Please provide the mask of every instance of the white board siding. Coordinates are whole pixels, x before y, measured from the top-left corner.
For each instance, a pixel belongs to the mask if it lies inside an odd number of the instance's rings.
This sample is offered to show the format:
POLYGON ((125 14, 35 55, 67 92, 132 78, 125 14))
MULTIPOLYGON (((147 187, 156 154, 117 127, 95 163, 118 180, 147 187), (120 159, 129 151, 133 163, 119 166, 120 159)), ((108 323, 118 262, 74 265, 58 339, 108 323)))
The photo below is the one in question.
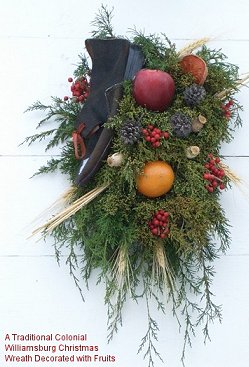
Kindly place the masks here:
MULTIPOLYGON (((85 291, 86 303, 82 302, 65 265, 57 266, 53 253, 53 239, 36 243, 35 239, 25 240, 32 228, 30 224, 36 216, 49 206, 68 186, 66 178, 56 174, 28 179, 52 155, 59 154, 58 148, 44 154, 45 143, 18 147, 26 136, 35 133, 35 126, 41 117, 41 113, 22 114, 24 110, 37 99, 49 103, 51 95, 64 97, 69 91, 67 77, 71 76, 78 59, 77 55, 82 52, 85 39, 90 36, 90 23, 100 5, 100 1, 63 0, 57 1, 12 0, 8 2, 0 0, 0 46, 1 50, 0 73, 1 88, 0 93, 0 170, 1 174, 0 191, 0 287, 1 291, 0 314, 0 345, 6 332, 60 332, 77 333, 86 330, 94 344, 98 344, 103 353, 117 354, 118 360, 114 367, 126 367, 132 365, 140 367, 147 366, 140 355, 136 355, 137 347, 146 330, 145 306, 143 301, 137 305, 129 301, 124 310, 124 326, 110 345, 106 345, 106 310, 103 299, 104 289, 102 285, 95 287, 96 278, 92 277, 90 291, 85 291)), ((249 340, 249 293, 247 281, 249 274, 248 226, 249 204, 248 198, 249 168, 249 91, 244 87, 237 96, 244 106, 243 127, 235 132, 233 143, 221 147, 229 165, 245 182, 241 189, 236 187, 222 195, 222 204, 231 223, 231 246, 226 256, 222 256, 215 264, 217 273, 214 282, 214 289, 217 304, 223 304, 223 321, 221 325, 217 323, 210 328, 212 342, 204 346, 201 332, 193 342, 193 348, 187 352, 186 366, 197 367, 243 367, 249 364, 248 348, 249 340)), ((117 34, 122 34, 129 28, 136 26, 138 30, 145 30, 147 34, 154 32, 164 32, 180 47, 190 39, 206 36, 215 37, 210 46, 223 49, 231 62, 238 64, 242 73, 249 71, 249 30, 248 25, 249 1, 177 1, 128 1, 120 3, 116 0, 104 2, 111 7, 115 7, 114 25, 117 34)), ((176 322, 171 316, 170 309, 166 318, 154 311, 161 328, 158 347, 169 366, 181 367, 180 358, 183 334, 179 334, 176 322)), ((161 363, 156 361, 155 366, 159 367, 161 363)), ((2 348, 0 348, 0 361, 2 357, 2 348)))

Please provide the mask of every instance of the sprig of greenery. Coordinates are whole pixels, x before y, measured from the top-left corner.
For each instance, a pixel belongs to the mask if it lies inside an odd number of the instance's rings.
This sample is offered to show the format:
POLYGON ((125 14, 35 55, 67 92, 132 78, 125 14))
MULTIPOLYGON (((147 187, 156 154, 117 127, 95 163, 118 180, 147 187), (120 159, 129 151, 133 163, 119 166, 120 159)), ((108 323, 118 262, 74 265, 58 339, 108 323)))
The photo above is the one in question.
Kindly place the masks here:
MULTIPOLYGON (((149 300, 150 288, 145 291, 145 297, 147 310, 148 328, 146 333, 142 339, 138 351, 138 353, 142 352, 145 349, 144 359, 148 358, 148 367, 154 367, 155 365, 154 360, 154 356, 156 356, 162 363, 164 362, 154 343, 158 341, 158 336, 159 328, 157 323, 155 319, 152 318, 150 310, 149 300)), ((147 288, 147 285, 145 285, 145 288, 147 288)))
POLYGON ((94 28, 91 33, 93 38, 102 38, 115 37, 113 31, 113 27, 111 23, 113 16, 113 8, 110 10, 105 6, 102 4, 100 8, 100 9, 96 15, 94 20, 90 23, 94 28))
POLYGON ((42 174, 52 173, 59 169, 59 167, 63 160, 62 158, 54 159, 56 158, 51 158, 46 164, 40 167, 36 173, 34 173, 32 177, 42 174))
POLYGON ((52 135, 58 129, 50 129, 52 130, 48 130, 41 133, 35 134, 31 136, 25 138, 25 139, 21 144, 21 145, 26 144, 29 146, 33 143, 37 141, 41 142, 43 140, 52 135))
POLYGON ((87 77, 86 76, 90 77, 91 71, 89 67, 88 61, 85 55, 84 54, 80 54, 79 56, 78 54, 79 60, 79 62, 76 68, 76 69, 73 74, 76 79, 81 78, 83 76, 87 77))

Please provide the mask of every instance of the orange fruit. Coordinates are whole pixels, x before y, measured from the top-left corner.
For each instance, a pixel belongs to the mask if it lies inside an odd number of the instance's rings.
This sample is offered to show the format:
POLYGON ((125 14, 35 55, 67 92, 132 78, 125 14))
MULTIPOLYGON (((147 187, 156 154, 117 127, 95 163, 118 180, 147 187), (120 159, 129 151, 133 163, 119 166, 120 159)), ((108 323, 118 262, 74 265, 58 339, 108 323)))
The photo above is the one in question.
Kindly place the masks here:
POLYGON ((144 167, 142 174, 138 175, 136 182, 138 191, 145 196, 152 198, 159 197, 165 194, 170 190, 173 185, 174 180, 175 176, 172 167, 167 163, 163 161, 155 161, 151 162, 147 162, 144 167))
POLYGON ((189 73, 192 74, 195 80, 195 84, 196 83, 200 85, 203 85, 206 79, 208 74, 208 70, 205 61, 201 58, 195 55, 190 54, 183 57, 181 61, 180 62, 182 69, 185 73, 189 73))

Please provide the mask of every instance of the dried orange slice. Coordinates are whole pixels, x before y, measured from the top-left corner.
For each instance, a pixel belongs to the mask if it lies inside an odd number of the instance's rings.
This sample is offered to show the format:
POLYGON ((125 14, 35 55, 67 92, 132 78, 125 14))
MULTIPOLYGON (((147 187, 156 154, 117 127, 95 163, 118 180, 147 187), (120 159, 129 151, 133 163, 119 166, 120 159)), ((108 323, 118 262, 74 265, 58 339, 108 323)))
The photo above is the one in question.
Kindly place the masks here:
POLYGON ((195 83, 200 84, 198 85, 203 85, 207 77, 208 73, 208 69, 204 60, 198 56, 194 55, 190 54, 192 55, 188 55, 184 56, 180 62, 182 69, 185 73, 189 73, 192 74, 195 79, 195 83))

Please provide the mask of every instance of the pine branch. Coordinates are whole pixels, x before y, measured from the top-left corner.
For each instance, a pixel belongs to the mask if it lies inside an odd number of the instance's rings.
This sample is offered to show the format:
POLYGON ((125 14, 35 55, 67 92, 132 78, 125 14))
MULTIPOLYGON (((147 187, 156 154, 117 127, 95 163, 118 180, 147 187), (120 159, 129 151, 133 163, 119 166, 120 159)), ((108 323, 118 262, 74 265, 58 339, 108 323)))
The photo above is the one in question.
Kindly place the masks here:
POLYGON ((128 263, 129 259, 127 249, 124 243, 117 251, 114 257, 112 270, 110 276, 112 278, 106 277, 106 284, 107 284, 105 300, 108 306, 108 342, 110 342, 115 334, 118 330, 118 326, 122 324, 122 310, 125 302, 128 289, 131 289, 129 274, 129 267, 128 263))
POLYGON ((79 236, 76 236, 74 220, 73 218, 69 218, 66 222, 62 223, 54 229, 51 233, 55 239, 55 243, 54 245, 57 261, 59 264, 61 255, 60 250, 63 247, 69 249, 69 253, 66 259, 66 263, 69 267, 69 273, 72 277, 75 285, 79 292, 82 300, 84 302, 84 298, 82 289, 80 285, 81 281, 76 275, 76 271, 78 270, 78 257, 82 259, 84 257, 76 255, 75 249, 79 244, 79 236), (57 247, 59 243, 59 248, 57 247))
POLYGON ((32 135, 33 136, 26 137, 25 140, 19 145, 28 144, 29 147, 32 143, 33 143, 37 141, 39 141, 39 142, 47 138, 47 137, 52 135, 56 130, 57 129, 50 129, 52 130, 45 131, 41 133, 32 135))
POLYGON ((80 55, 77 56, 80 58, 80 62, 78 64, 76 69, 73 74, 76 79, 86 75, 90 76, 91 72, 90 68, 89 67, 87 59, 85 55, 80 54, 80 55))
POLYGON ((192 337, 195 337, 195 331, 196 323, 193 319, 195 314, 199 314, 201 312, 201 308, 197 303, 190 300, 191 292, 196 295, 200 295, 201 291, 197 283, 196 278, 196 263, 187 257, 185 258, 180 256, 179 271, 179 278, 180 288, 178 292, 177 307, 181 308, 182 306, 181 313, 184 317, 185 321, 184 328, 184 340, 181 359, 183 366, 184 366, 185 357, 187 346, 192 346, 192 337))
POLYGON ((24 113, 29 112, 35 111, 38 110, 45 111, 51 107, 49 106, 47 106, 43 104, 39 101, 37 101, 35 102, 24 111, 24 113))
POLYGON ((71 137, 73 129, 71 125, 68 126, 68 124, 66 120, 64 120, 61 124, 60 128, 58 129, 56 129, 56 131, 53 137, 47 145, 45 151, 47 151, 52 148, 59 145, 60 144, 65 142, 69 139, 71 139, 71 137))
POLYGON ((41 166, 39 169, 32 177, 42 174, 52 173, 58 169, 59 169, 61 163, 63 159, 62 158, 56 159, 53 158, 47 162, 46 165, 41 166))
POLYGON ((144 348, 147 348, 144 355, 144 359, 148 358, 148 367, 153 367, 155 366, 154 361, 154 355, 163 363, 164 363, 162 358, 160 354, 157 350, 154 344, 154 341, 158 341, 158 337, 157 336, 159 329, 157 322, 151 317, 149 303, 149 297, 147 291, 145 291, 145 295, 147 311, 148 327, 147 331, 145 335, 142 339, 137 353, 141 353, 144 348))
POLYGON ((81 281, 80 280, 76 275, 75 273, 78 268, 78 266, 77 257, 75 253, 72 245, 70 253, 67 258, 66 263, 68 266, 69 264, 69 272, 72 277, 74 281, 74 283, 80 294, 81 298, 83 302, 85 301, 82 289, 80 285, 81 281))
POLYGON ((39 101, 33 104, 28 110, 29 111, 39 110, 48 111, 44 119, 41 120, 38 125, 37 128, 41 127, 42 124, 52 119, 58 124, 57 128, 56 128, 39 133, 26 138, 21 144, 28 143, 26 144, 30 145, 35 142, 44 140, 49 137, 51 138, 46 147, 45 151, 46 151, 65 142, 69 139, 71 139, 72 132, 74 128, 76 117, 81 107, 78 103, 68 102, 63 102, 60 98, 56 97, 52 97, 52 103, 50 106, 46 106, 40 103, 39 101))
POLYGON ((115 37, 115 36, 113 32, 113 25, 112 27, 111 21, 113 17, 112 12, 113 14, 113 8, 109 11, 108 8, 102 4, 100 9, 98 13, 96 14, 95 18, 91 23, 92 26, 96 28, 91 32, 93 38, 102 38, 115 37))
POLYGON ((108 343, 113 339, 114 335, 114 334, 118 332, 118 327, 123 325, 122 324, 122 311, 126 298, 126 293, 123 289, 120 289, 116 290, 117 293, 114 301, 112 302, 108 294, 106 297, 106 302, 108 305, 108 333, 107 337, 108 343))
POLYGON ((197 326, 204 323, 203 331, 204 335, 204 341, 210 340, 209 329, 209 324, 216 319, 218 319, 220 323, 222 319, 221 311, 222 309, 220 305, 215 305, 212 299, 214 295, 211 291, 211 287, 214 274, 214 270, 212 266, 206 264, 206 256, 203 251, 199 256, 200 261, 200 265, 202 268, 203 274, 200 280, 200 286, 203 286, 204 290, 201 300, 205 300, 205 306, 199 316, 197 320, 197 326))

